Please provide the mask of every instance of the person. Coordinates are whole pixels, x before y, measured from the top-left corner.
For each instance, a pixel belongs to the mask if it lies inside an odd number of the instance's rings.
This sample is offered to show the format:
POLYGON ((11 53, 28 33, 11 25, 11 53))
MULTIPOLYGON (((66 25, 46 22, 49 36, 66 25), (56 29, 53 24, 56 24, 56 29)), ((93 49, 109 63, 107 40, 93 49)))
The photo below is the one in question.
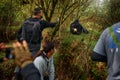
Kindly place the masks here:
POLYGON ((52 56, 54 52, 54 43, 49 41, 48 42, 47 40, 43 46, 43 50, 39 51, 34 58, 35 58, 34 63, 35 66, 39 71, 41 75, 41 80, 54 80, 54 67, 53 60, 53 56, 52 56))
POLYGON ((0 58, 0 63, 8 60, 14 57, 11 55, 11 48, 5 45, 5 43, 1 42, 0 45, 0 51, 5 53, 5 57, 0 58))
POLYGON ((112 25, 112 27, 110 27, 104 30, 99 39, 95 47, 91 56, 91 59, 94 61, 102 62, 106 62, 108 67, 108 79, 106 80, 120 80, 120 61, 119 63, 120 59, 119 61, 120 57, 120 23, 115 23, 117 24, 112 25))
POLYGON ((21 28, 19 29, 22 29, 18 31, 18 37, 17 37, 19 41, 26 40, 28 44, 28 46, 30 50, 31 54, 32 52, 32 58, 40 49, 40 48, 42 37, 42 32, 45 28, 52 27, 52 28, 56 26, 57 22, 51 23, 47 21, 43 20, 42 19, 42 9, 40 8, 35 8, 34 11, 34 16, 25 20, 21 28), (19 36, 20 33, 21 36, 19 36), (18 38, 19 37, 21 38, 18 38))
POLYGON ((21 69, 21 71, 20 72, 23 78, 23 80, 41 80, 41 76, 38 69, 37 69, 33 63, 33 57, 32 59, 31 54, 28 48, 26 41, 23 41, 22 44, 18 42, 13 43, 13 48, 14 48, 12 52, 14 53, 12 53, 14 56, 14 61, 18 67, 19 66, 21 69))
MULTIPOLYGON (((40 8, 35 8, 34 11, 34 16, 25 20, 22 26, 18 32, 18 36, 17 37, 18 41, 22 42, 20 41, 25 40, 26 40, 28 44, 28 46, 30 50, 32 57, 34 57, 34 56, 40 49, 41 42, 42 38, 42 32, 45 28, 52 27, 52 28, 56 26, 57 22, 51 23, 47 21, 43 20, 42 19, 42 9, 40 8)), ((18 76, 17 75, 21 76, 19 74, 20 69, 17 67, 16 68, 14 73, 16 74, 15 79, 16 80, 18 76)))

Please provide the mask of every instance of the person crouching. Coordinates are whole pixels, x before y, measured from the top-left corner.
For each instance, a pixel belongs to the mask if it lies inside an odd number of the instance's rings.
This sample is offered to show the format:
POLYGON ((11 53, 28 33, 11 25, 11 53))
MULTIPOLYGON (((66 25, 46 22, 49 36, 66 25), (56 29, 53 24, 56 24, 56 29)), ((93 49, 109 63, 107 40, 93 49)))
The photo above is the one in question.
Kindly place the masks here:
POLYGON ((44 45, 43 44, 43 49, 37 53, 34 57, 34 64, 35 66, 39 71, 41 75, 41 80, 54 80, 54 67, 53 60, 53 56, 52 56, 54 52, 54 43, 49 41, 46 41, 44 45))

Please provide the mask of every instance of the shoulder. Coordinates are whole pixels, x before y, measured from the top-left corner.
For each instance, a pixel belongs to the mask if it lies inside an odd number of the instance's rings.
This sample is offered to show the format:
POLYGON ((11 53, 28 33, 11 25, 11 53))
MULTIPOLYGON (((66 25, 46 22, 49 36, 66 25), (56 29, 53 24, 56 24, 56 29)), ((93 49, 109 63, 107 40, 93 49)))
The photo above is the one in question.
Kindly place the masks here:
POLYGON ((24 24, 32 19, 33 18, 28 18, 24 20, 23 23, 24 24))
POLYGON ((101 38, 103 39, 106 38, 107 35, 109 35, 109 27, 105 29, 102 33, 100 37, 101 38))
POLYGON ((45 60, 41 57, 43 56, 40 56, 36 58, 33 63, 34 63, 34 65, 38 68, 42 67, 43 65, 44 67, 45 60))
POLYGON ((40 20, 40 23, 45 24, 46 23, 50 23, 48 21, 44 20, 40 20))
POLYGON ((37 21, 41 22, 42 20, 38 18, 35 18, 31 17, 25 20, 26 21, 34 21, 37 22, 35 21, 39 22, 37 21))
POLYGON ((115 28, 116 27, 120 27, 120 22, 116 23, 112 25, 111 26, 106 28, 103 32, 104 33, 109 33, 109 28, 111 27, 115 28))
POLYGON ((36 63, 40 62, 38 63, 44 62, 44 58, 42 56, 36 57, 34 61, 34 63, 38 62, 36 63))
POLYGON ((30 17, 24 20, 25 21, 34 19, 30 17))
POLYGON ((120 22, 117 23, 111 26, 116 27, 120 27, 120 22))
POLYGON ((108 34, 109 32, 109 27, 105 29, 102 33, 103 34, 108 34))
POLYGON ((110 30, 109 30, 111 27, 116 28, 116 27, 120 27, 120 22, 118 23, 111 25, 113 26, 108 27, 102 32, 101 36, 105 36, 108 35, 110 30))

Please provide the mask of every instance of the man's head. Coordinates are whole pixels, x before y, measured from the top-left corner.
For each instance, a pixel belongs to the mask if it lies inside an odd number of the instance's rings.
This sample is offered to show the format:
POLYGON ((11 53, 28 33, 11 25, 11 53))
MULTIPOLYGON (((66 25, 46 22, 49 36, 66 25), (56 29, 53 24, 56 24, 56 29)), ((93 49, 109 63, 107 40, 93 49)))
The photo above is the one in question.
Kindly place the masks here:
POLYGON ((43 46, 43 50, 46 54, 49 59, 53 54, 54 52, 54 43, 49 41, 46 41, 44 45, 43 46))
POLYGON ((35 8, 34 11, 34 16, 37 18, 41 18, 42 16, 42 8, 35 8))

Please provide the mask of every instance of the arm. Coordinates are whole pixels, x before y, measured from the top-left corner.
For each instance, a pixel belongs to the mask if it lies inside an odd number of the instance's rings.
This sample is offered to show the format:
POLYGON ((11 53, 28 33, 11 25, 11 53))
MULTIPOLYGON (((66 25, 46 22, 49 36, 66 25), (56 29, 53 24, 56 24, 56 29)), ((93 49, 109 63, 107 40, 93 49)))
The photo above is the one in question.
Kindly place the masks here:
POLYGON ((35 68, 36 67, 39 71, 39 72, 41 75, 41 80, 43 80, 43 79, 44 75, 43 77, 44 71, 43 72, 44 65, 43 67, 42 58, 41 60, 38 56, 34 61, 35 68))
POLYGON ((99 54, 95 52, 93 52, 91 56, 91 58, 93 61, 97 61, 100 62, 98 61, 103 62, 107 62, 107 57, 99 54))
POLYGON ((21 41, 25 40, 25 35, 26 37, 25 32, 25 28, 23 23, 22 28, 21 40, 20 38, 21 41))
POLYGON ((105 40, 107 32, 107 28, 101 35, 96 45, 95 46, 95 47, 91 56, 91 59, 95 61, 106 62, 107 60, 106 49, 105 44, 106 46, 105 40))
POLYGON ((40 77, 40 73, 39 72, 35 67, 33 63, 31 63, 27 65, 23 68, 22 67, 21 73, 23 77, 24 80, 41 80, 40 77))
POLYGON ((28 20, 25 20, 22 25, 21 28, 21 38, 20 39, 21 41, 26 40, 26 33, 25 35, 26 31, 26 26, 25 25, 27 21, 28 23, 28 20))
POLYGON ((49 80, 54 80, 54 65, 53 61, 53 57, 52 55, 50 62, 50 68, 49 73, 50 71, 49 80))
POLYGON ((52 27, 52 28, 56 26, 57 22, 51 23, 47 21, 43 20, 41 22, 43 29, 48 27, 52 27))

